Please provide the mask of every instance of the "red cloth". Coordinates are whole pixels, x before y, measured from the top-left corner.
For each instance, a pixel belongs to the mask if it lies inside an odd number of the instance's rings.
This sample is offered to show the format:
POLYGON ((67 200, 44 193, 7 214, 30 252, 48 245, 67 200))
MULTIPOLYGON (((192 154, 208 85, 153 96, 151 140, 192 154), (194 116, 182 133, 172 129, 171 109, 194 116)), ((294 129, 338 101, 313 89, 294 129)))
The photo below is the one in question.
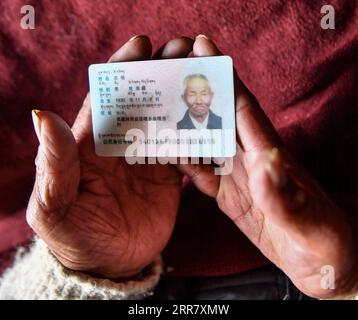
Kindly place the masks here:
MULTIPOLYGON (((155 49, 171 38, 182 35, 194 36, 200 33, 210 36, 226 54, 231 55, 241 78, 257 98, 288 146, 328 191, 333 193, 336 186, 344 187, 342 194, 353 196, 353 189, 357 190, 357 156, 352 152, 357 150, 358 132, 356 122, 358 118, 357 97, 358 78, 357 67, 357 6, 355 0, 347 1, 330 0, 336 11, 336 30, 321 30, 320 25, 320 7, 326 2, 305 0, 299 1, 224 1, 186 0, 175 2, 166 0, 148 1, 89 1, 83 0, 39 1, 1 0, 0 5, 0 164, 0 251, 9 250, 29 236, 23 217, 19 224, 13 224, 11 216, 25 208, 34 180, 34 160, 37 144, 32 125, 30 112, 33 107, 55 111, 72 124, 88 89, 87 68, 89 64, 106 61, 113 51, 135 34, 150 34, 155 49), (20 7, 26 4, 33 4, 36 11, 36 30, 24 30, 20 28, 20 7)), ((185 190, 176 228, 163 256, 178 274, 204 275, 225 274, 243 271, 267 263, 263 257, 217 207, 215 203, 189 186, 185 190)))

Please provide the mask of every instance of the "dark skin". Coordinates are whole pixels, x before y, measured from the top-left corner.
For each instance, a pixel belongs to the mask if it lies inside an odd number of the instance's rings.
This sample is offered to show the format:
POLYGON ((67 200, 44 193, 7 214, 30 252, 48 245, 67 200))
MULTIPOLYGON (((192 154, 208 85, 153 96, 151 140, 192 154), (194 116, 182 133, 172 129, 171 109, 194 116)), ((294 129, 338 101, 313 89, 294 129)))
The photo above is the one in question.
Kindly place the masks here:
MULTIPOLYGON (((95 155, 92 133, 92 122, 89 98, 87 96, 71 130, 63 120, 53 113, 44 111, 38 112, 41 141, 36 162, 37 169, 36 182, 27 211, 28 222, 46 243, 59 260, 68 268, 91 272, 104 277, 113 278, 129 277, 135 275, 156 258, 166 245, 172 233, 179 204, 182 174, 173 166, 153 165, 127 165, 125 158, 109 157, 99 157, 95 155)), ((147 37, 140 37, 127 43, 112 56, 110 62, 151 59, 151 43, 147 37)), ((184 39, 184 47, 169 49, 170 57, 175 58, 188 53, 193 40, 184 39)), ((165 57, 165 51, 160 57, 165 57)))
MULTIPOLYGON (((36 129, 41 141, 36 161, 37 171, 35 186, 27 209, 28 221, 37 234, 46 242, 50 249, 65 266, 72 269, 95 273, 99 276, 118 280, 135 275, 159 255, 169 240, 175 223, 179 202, 182 173, 187 174, 201 191, 215 198, 221 209, 260 250, 264 255, 285 272, 300 290, 311 296, 323 298, 332 297, 347 297, 357 292, 357 225, 327 197, 316 182, 284 149, 274 129, 253 97, 236 76, 237 153, 233 160, 233 170, 229 175, 217 176, 210 165, 146 165, 130 166, 121 158, 102 158, 94 155, 90 107, 87 97, 71 130, 62 119, 50 112, 40 111, 37 115, 40 129, 36 129), (335 271, 335 289, 325 290, 321 285, 321 267, 331 265, 335 271)), ((176 39, 169 42, 154 55, 155 59, 193 56, 208 56, 221 54, 213 42, 205 37, 198 37, 194 42, 187 38, 176 39)), ((111 61, 145 60, 151 58, 151 44, 147 37, 141 36, 127 43, 112 56, 111 61)))

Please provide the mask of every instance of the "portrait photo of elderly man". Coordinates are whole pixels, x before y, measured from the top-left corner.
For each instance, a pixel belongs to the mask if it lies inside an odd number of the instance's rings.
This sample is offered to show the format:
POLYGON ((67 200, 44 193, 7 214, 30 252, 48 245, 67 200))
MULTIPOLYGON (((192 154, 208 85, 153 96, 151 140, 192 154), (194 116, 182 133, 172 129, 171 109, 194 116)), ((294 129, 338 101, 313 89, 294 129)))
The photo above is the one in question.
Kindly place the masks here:
POLYGON ((182 95, 182 98, 188 109, 181 121, 177 122, 177 129, 222 129, 222 118, 211 111, 210 108, 214 94, 210 86, 209 81, 205 75, 201 74, 192 74, 185 77, 184 82, 184 91, 182 95))

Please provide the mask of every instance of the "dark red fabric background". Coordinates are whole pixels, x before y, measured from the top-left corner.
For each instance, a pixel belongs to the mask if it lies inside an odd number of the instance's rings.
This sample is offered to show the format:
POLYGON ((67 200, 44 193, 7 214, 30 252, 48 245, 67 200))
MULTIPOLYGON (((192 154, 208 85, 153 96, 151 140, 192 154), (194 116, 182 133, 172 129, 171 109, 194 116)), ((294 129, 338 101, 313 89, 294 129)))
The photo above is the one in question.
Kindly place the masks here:
MULTIPOLYGON (((257 98, 288 146, 340 205, 346 206, 347 200, 357 196, 357 161, 358 131, 356 123, 358 119, 357 23, 358 11, 356 1, 329 0, 336 10, 336 30, 324 30, 320 29, 321 7, 327 1, 286 1, 282 0, 262 1, 228 1, 184 0, 176 2, 168 0, 148 1, 92 1, 80 0, 40 1, 1 0, 0 5, 0 251, 0 272, 9 262, 15 247, 29 239, 31 233, 25 222, 24 213, 34 180, 34 162, 37 144, 31 121, 31 109, 35 107, 55 111, 72 124, 88 89, 87 68, 89 64, 106 61, 113 52, 133 35, 145 33, 151 37, 155 49, 171 38, 183 35, 192 36, 202 33, 213 38, 224 53, 232 56, 240 76, 257 98), (36 12, 36 30, 22 30, 20 26, 20 7, 26 4, 34 5, 36 12)), ((192 275, 215 275, 239 272, 267 263, 261 255, 217 207, 214 202, 188 185, 183 192, 183 199, 175 232, 164 253, 165 259, 175 269, 173 274, 192 275)))

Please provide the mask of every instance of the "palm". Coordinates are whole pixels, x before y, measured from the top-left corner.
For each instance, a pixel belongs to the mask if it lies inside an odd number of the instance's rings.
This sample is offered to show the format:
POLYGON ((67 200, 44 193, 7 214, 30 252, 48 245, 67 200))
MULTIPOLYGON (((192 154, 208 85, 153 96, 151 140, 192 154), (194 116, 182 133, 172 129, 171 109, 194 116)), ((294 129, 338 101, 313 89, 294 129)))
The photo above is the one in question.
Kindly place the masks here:
POLYGON ((114 277, 118 274, 122 276, 135 273, 154 260, 160 253, 168 241, 173 229, 180 197, 181 175, 175 167, 168 165, 130 165, 126 163, 125 158, 108 158, 95 156, 88 99, 84 105, 73 127, 73 131, 79 147, 79 165, 73 168, 80 168, 80 172, 66 171, 74 177, 80 175, 78 190, 76 200, 68 205, 63 219, 56 220, 55 225, 51 226, 50 238, 57 239, 51 249, 64 264, 74 269, 80 269, 91 270, 114 277))
MULTIPOLYGON (((317 203, 315 210, 300 210, 296 215, 294 211, 278 212, 272 214, 262 209, 267 198, 253 197, 252 193, 253 187, 250 188, 249 175, 261 173, 251 173, 248 165, 253 157, 252 152, 245 152, 241 149, 234 159, 234 169, 231 175, 221 177, 219 192, 217 196, 217 200, 221 208, 262 252, 268 258, 288 274, 298 287, 313 295, 319 295, 327 293, 323 288, 319 287, 322 277, 321 268, 326 265, 334 266, 337 275, 346 273, 351 266, 350 257, 352 253, 348 246, 351 242, 349 230, 340 213, 329 202, 325 202, 320 190, 316 186, 311 184, 312 198, 311 203, 317 203)), ((259 192, 260 185, 254 182, 255 189, 259 192)), ((309 182, 304 183, 309 186, 309 182)))

